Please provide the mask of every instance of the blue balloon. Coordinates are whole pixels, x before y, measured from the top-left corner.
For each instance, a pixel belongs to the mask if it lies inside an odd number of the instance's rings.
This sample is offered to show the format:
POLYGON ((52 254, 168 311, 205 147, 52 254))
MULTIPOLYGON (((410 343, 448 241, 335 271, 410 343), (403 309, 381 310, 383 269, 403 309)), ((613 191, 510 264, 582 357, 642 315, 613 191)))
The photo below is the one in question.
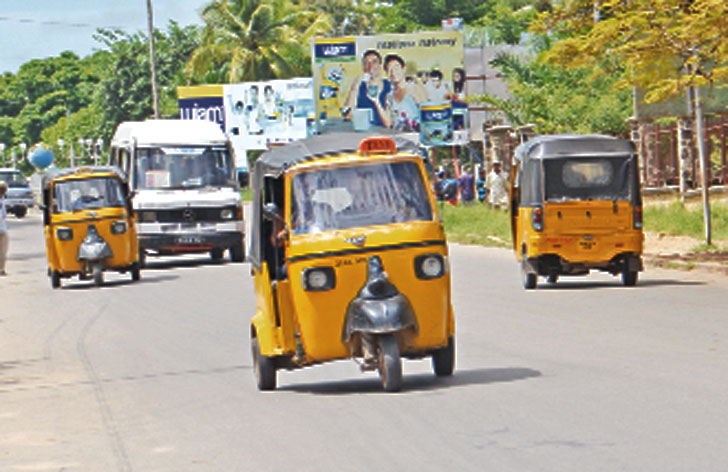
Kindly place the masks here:
POLYGON ((41 147, 37 147, 28 157, 28 161, 37 168, 43 169, 47 167, 53 163, 54 157, 53 153, 41 147))

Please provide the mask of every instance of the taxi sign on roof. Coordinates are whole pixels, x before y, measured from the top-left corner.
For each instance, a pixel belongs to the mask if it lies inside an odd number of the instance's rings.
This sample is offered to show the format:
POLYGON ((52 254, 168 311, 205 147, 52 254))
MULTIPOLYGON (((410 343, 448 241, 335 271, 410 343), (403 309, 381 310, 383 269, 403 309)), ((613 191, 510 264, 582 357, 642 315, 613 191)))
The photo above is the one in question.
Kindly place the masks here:
POLYGON ((377 153, 378 154, 394 154, 397 150, 394 140, 388 137, 373 137, 362 140, 358 149, 360 154, 364 155, 377 153))

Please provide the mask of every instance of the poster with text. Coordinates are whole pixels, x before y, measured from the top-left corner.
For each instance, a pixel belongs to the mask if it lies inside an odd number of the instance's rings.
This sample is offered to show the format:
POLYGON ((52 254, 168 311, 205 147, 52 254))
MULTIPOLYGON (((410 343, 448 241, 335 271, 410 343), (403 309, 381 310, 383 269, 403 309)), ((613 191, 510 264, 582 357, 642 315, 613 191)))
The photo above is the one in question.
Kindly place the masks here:
POLYGON ((467 106, 465 102, 465 81, 463 40, 461 31, 432 31, 416 33, 336 38, 319 38, 312 41, 312 57, 314 96, 316 101, 315 126, 318 133, 346 131, 366 131, 383 128, 410 135, 415 139, 426 135, 423 131, 423 105, 426 110, 434 103, 448 112, 425 115, 439 137, 429 141, 422 140, 423 145, 444 145, 465 143, 468 139, 467 106), (441 120, 446 114, 449 120, 446 124, 441 120), (444 128, 451 129, 449 133, 442 133, 444 128))

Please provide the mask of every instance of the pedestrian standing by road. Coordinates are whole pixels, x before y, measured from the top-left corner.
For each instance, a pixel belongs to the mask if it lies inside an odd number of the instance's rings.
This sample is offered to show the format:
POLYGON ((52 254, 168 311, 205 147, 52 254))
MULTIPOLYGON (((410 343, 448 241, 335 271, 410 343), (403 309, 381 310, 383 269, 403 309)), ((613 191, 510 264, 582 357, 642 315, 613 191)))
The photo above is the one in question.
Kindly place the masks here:
POLYGON ((501 171, 501 164, 498 160, 493 163, 493 170, 487 175, 485 186, 488 192, 488 201, 493 207, 507 209, 508 207, 508 194, 506 186, 506 180, 501 171))
POLYGON ((463 167, 463 171, 458 179, 458 186, 460 190, 460 197, 463 204, 468 205, 473 203, 475 197, 474 190, 474 176, 470 171, 470 167, 467 165, 463 167))
POLYGON ((0 182, 0 276, 5 276, 6 272, 5 269, 8 249, 9 239, 7 225, 7 212, 5 198, 8 188, 7 184, 4 182, 0 182))
POLYGON ((485 203, 487 192, 485 185, 486 181, 486 176, 484 167, 480 167, 478 171, 478 176, 475 181, 475 185, 477 194, 478 201, 481 203, 485 203))

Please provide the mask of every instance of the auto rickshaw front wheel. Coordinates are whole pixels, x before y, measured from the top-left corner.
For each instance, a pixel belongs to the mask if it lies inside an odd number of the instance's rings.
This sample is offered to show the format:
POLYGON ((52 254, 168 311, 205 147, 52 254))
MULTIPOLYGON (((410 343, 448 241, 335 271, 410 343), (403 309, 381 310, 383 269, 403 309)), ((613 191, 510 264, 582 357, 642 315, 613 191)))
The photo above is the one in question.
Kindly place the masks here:
POLYGON ((436 376, 448 376, 453 375, 455 359, 455 352, 454 337, 450 336, 448 339, 448 345, 437 350, 432 355, 432 363, 434 372, 436 376))
POLYGON ((101 286, 103 283, 103 272, 100 261, 93 264, 93 279, 96 286, 101 286))
POLYGON ((379 344, 379 365, 378 369, 384 390, 388 392, 396 392, 400 390, 402 385, 402 367, 399 349, 395 335, 391 334, 385 334, 379 336, 378 340, 379 344))
POLYGON ((256 379, 258 389, 264 391, 276 389, 276 368, 272 358, 261 354, 259 344, 257 337, 253 337, 251 340, 251 348, 256 379))

